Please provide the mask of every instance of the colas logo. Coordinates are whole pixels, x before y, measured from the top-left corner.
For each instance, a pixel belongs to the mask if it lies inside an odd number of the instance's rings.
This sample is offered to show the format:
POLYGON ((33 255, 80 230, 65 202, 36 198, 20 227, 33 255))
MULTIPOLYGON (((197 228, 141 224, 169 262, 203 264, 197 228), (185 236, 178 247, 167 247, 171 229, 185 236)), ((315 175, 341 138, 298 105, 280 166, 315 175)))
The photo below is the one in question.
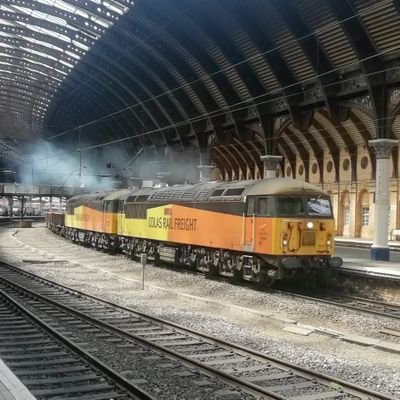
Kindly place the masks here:
POLYGON ((148 217, 149 228, 154 228, 176 230, 195 231, 197 223, 197 218, 186 218, 172 217, 172 208, 164 208, 164 217, 148 217))

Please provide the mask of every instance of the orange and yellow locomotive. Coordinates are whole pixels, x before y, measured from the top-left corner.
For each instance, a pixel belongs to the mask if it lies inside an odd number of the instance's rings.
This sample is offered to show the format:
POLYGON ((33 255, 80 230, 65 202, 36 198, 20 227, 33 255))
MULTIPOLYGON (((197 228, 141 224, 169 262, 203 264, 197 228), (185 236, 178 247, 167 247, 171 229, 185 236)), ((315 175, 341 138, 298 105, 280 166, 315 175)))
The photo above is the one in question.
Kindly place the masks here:
POLYGON ((333 256, 335 227, 329 195, 315 186, 304 182, 285 178, 228 182, 210 182, 192 185, 182 185, 169 187, 132 189, 96 193, 72 197, 67 204, 63 234, 74 241, 111 252, 120 251, 134 257, 146 252, 150 259, 187 265, 211 275, 221 275, 252 281, 268 283, 278 279, 329 270, 341 264, 341 259, 333 256))

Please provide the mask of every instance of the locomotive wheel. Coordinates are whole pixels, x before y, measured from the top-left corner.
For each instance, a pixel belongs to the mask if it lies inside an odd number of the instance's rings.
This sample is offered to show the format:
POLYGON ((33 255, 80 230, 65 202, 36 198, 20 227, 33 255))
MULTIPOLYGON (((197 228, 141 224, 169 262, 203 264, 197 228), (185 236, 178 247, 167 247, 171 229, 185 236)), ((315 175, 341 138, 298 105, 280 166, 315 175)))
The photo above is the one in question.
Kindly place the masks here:
POLYGON ((262 269, 259 273, 257 278, 256 281, 256 285, 261 288, 267 288, 271 287, 275 280, 271 277, 268 275, 267 271, 266 271, 262 269))
POLYGON ((215 266, 212 260, 208 264, 209 271, 206 274, 207 277, 210 278, 218 276, 219 272, 218 266, 215 266))
POLYGON ((234 284, 238 284, 242 279, 242 271, 237 269, 238 268, 234 268, 232 272, 233 274, 231 278, 230 277, 230 282, 234 284))

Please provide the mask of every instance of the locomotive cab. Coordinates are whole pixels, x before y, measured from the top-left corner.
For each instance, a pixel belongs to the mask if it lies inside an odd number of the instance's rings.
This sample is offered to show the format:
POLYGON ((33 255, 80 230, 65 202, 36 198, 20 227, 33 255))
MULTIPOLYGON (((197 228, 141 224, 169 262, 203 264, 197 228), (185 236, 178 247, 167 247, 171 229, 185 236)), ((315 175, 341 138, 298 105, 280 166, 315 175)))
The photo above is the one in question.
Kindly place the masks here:
POLYGON ((265 261, 264 268, 268 275, 274 279, 294 276, 300 273, 313 273, 318 269, 341 265, 342 260, 336 257, 332 258, 334 243, 334 222, 331 202, 329 195, 324 194, 298 193, 279 193, 267 195, 246 196, 246 216, 247 222, 244 236, 246 244, 245 250, 255 252, 265 261))

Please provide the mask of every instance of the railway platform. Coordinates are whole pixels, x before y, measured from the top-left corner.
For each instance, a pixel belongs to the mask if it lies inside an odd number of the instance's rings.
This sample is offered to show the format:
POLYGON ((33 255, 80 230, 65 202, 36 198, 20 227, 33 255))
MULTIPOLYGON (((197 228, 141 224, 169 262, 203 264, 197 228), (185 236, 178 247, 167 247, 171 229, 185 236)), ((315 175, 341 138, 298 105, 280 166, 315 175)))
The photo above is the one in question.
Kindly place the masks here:
POLYGON ((335 239, 335 255, 343 258, 344 262, 342 266, 339 269, 344 272, 373 277, 379 277, 400 280, 400 241, 389 241, 390 252, 390 261, 378 261, 370 259, 370 246, 372 245, 372 241, 359 238, 337 237, 335 239))
POLYGON ((11 371, 4 363, 0 358, 0 400, 37 400, 11 371))

